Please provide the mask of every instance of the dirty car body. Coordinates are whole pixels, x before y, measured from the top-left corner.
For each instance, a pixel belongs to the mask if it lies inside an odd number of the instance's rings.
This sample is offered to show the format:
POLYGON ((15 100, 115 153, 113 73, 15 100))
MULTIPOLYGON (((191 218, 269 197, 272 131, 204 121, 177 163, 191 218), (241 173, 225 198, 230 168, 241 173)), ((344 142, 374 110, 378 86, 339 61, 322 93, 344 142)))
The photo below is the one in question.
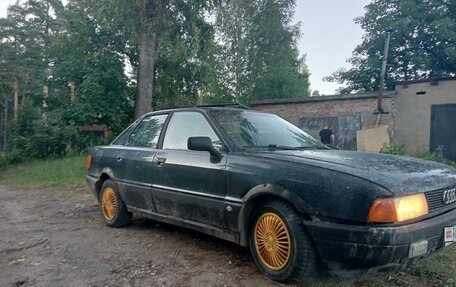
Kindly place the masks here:
POLYGON ((445 165, 412 158, 329 149, 302 131, 274 115, 238 109, 216 108, 192 108, 160 111, 148 114, 137 120, 109 145, 93 148, 87 182, 95 196, 100 200, 104 184, 108 179, 128 212, 135 212, 160 221, 190 228, 250 247, 259 268, 272 279, 285 282, 307 280, 311 272, 297 271, 294 265, 308 266, 319 265, 332 274, 344 276, 366 272, 400 270, 443 250, 456 239, 456 170, 445 165), (265 231, 271 220, 277 220, 277 233, 265 231), (316 257, 316 263, 306 257, 316 257), (299 255, 301 248, 306 251, 299 255), (301 241, 307 242, 303 248, 301 241))

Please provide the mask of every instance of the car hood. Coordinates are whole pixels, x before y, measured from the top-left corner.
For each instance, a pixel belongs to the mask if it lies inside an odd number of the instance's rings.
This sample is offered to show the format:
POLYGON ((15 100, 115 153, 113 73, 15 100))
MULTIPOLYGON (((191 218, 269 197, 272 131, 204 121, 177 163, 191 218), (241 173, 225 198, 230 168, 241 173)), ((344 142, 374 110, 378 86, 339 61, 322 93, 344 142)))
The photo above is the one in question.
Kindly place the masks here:
POLYGON ((394 194, 424 192, 444 188, 451 186, 456 186, 456 169, 446 165, 424 160, 409 157, 388 155, 384 154, 335 150, 304 150, 302 151, 285 151, 263 152, 255 152, 255 156, 296 163, 311 165, 336 171, 356 176, 380 185, 389 190, 394 194))

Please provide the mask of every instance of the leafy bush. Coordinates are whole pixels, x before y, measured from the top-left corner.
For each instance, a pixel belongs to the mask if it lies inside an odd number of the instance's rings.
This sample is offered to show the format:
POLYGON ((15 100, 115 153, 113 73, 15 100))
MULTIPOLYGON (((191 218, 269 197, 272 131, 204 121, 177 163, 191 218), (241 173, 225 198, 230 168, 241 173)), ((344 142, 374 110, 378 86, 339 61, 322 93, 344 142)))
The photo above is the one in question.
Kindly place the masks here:
MULTIPOLYGON (((422 151, 418 151, 415 156, 415 157, 427 160, 429 160, 441 163, 452 166, 452 167, 456 167, 456 162, 447 159, 443 157, 442 149, 440 148, 434 152, 422 151)), ((398 144, 399 143, 388 144, 384 143, 382 148, 380 149, 380 153, 390 154, 397 155, 405 155, 408 153, 406 153, 404 145, 398 144)))
POLYGON ((456 167, 456 162, 449 160, 443 157, 442 149, 440 148, 433 152, 421 151, 417 152, 416 157, 419 158, 427 160, 429 160, 445 164, 455 167, 456 167))
POLYGON ((11 127, 11 134, 9 147, 8 151, 2 160, 3 165, 18 163, 22 162, 26 159, 34 159, 55 158, 62 157, 69 154, 78 154, 86 151, 96 144, 102 144, 106 143, 107 139, 83 134, 81 133, 77 124, 63 112, 49 112, 43 117, 40 113, 31 108, 25 108, 11 127))
POLYGON ((406 153, 405 148, 403 145, 396 143, 390 144, 384 143, 382 149, 381 147, 380 153, 396 155, 405 155, 406 153))
POLYGON ((0 157, 0 169, 4 169, 9 165, 21 163, 24 161, 24 157, 16 150, 6 153, 3 153, 0 157))
MULTIPOLYGON (((442 149, 438 149, 438 150, 434 152, 422 151, 418 151, 415 156, 415 157, 423 159, 437 162, 445 164, 452 166, 456 168, 456 162, 446 159, 443 156, 442 149)), ((405 147, 401 144, 395 143, 389 145, 385 143, 380 151, 380 153, 396 155, 406 155, 405 147)))

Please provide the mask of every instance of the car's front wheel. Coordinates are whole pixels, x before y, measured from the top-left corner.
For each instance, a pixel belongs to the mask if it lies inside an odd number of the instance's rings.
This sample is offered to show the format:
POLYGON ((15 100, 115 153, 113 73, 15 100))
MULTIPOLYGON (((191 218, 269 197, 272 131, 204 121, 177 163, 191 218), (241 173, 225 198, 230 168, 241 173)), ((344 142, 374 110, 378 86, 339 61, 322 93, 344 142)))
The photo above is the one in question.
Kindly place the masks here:
POLYGON ((110 180, 106 180, 103 184, 101 188, 100 197, 100 207, 102 216, 104 221, 108 226, 113 227, 121 227, 130 224, 132 217, 132 213, 128 212, 126 207, 119 194, 116 185, 110 180))
POLYGON ((283 201, 278 200, 266 203, 256 210, 251 220, 249 239, 250 248, 254 259, 258 267, 271 279, 282 282, 311 282, 319 275, 319 267, 317 254, 303 225, 301 216, 295 210, 291 205, 283 201))

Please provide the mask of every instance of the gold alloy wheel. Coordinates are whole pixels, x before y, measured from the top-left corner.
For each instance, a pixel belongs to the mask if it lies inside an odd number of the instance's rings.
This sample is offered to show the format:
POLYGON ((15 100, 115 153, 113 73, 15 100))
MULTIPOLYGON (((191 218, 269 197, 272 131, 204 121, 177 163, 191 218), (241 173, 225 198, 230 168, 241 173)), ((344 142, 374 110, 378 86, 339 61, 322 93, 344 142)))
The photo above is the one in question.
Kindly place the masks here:
POLYGON ((261 262, 269 268, 276 271, 283 269, 287 264, 290 258, 291 250, 290 236, 286 226, 283 220, 279 216, 274 213, 269 212, 262 215, 258 220, 255 226, 254 233, 254 243, 261 262))
POLYGON ((107 187, 107 188, 103 190, 102 197, 101 201, 103 214, 107 220, 113 220, 115 217, 117 213, 117 200, 113 189, 109 187, 107 187))

